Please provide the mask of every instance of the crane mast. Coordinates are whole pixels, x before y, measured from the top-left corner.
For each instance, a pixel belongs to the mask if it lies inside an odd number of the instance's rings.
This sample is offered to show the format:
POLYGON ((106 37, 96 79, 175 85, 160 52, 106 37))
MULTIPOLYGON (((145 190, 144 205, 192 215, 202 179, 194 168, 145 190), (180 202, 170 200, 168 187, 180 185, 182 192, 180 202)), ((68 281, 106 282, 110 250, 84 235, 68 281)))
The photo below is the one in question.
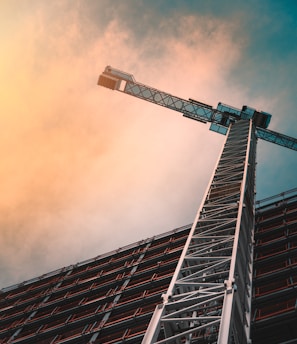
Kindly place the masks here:
POLYGON ((248 343, 249 337, 251 297, 252 263, 253 248, 252 244, 254 221, 254 198, 255 154, 256 144, 255 129, 251 120, 236 122, 230 129, 220 158, 189 235, 167 293, 163 297, 163 304, 157 307, 142 343, 231 343, 231 337, 237 343, 243 344, 248 343), (162 325, 165 338, 160 339, 160 329, 162 325))
POLYGON ((204 123, 211 122, 210 129, 227 136, 224 145, 181 255, 167 292, 162 295, 163 302, 156 307, 143 340, 142 344, 162 343, 211 344, 250 344, 250 323, 252 288, 253 243, 255 208, 255 175, 257 139, 260 138, 297 151, 297 139, 268 130, 271 115, 245 106, 241 110, 219 103, 216 109, 199 101, 183 99, 136 82, 132 75, 107 66, 99 78, 98 84, 183 113, 183 115, 204 123))

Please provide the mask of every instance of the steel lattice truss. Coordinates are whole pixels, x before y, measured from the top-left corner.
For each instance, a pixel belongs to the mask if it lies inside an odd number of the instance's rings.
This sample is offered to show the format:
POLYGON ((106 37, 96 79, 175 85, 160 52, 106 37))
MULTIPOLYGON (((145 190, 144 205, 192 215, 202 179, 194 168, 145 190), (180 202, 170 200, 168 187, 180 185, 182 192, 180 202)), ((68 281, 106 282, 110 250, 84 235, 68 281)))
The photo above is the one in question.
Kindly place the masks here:
POLYGON ((288 148, 295 150, 297 150, 297 139, 295 138, 290 137, 286 135, 278 133, 274 131, 266 129, 265 130, 261 128, 257 128, 257 136, 262 139, 279 145, 288 148))
POLYGON ((198 213, 187 242, 168 291, 163 297, 164 303, 156 309, 145 337, 142 343, 238 343, 242 344, 247 343, 249 336, 249 318, 251 295, 252 244, 254 217, 253 198, 254 194, 255 150, 256 144, 255 131, 250 121, 239 121, 231 127, 220 159, 203 204, 198 213), (162 334, 161 327, 163 328, 165 338, 161 340, 162 334))
POLYGON ((209 105, 192 99, 186 100, 181 98, 140 83, 135 80, 132 74, 127 73, 111 67, 107 66, 104 72, 99 76, 98 84, 105 87, 122 92, 158 105, 180 112, 186 117, 205 123, 211 123, 210 130, 217 132, 224 135, 226 134, 230 125, 239 120, 246 120, 253 119, 256 129, 256 136, 261 139, 293 150, 297 150, 297 139, 280 133, 266 129, 270 123, 271 115, 265 112, 256 110, 248 106, 244 105, 241 110, 225 104, 219 103, 216 109, 209 105))
POLYGON ((220 123, 222 119, 222 114, 218 113, 214 113, 212 107, 203 107, 196 105, 198 104, 188 102, 183 99, 150 87, 148 87, 139 83, 135 83, 127 82, 124 92, 142 99, 159 105, 177 111, 182 112, 183 114, 202 122, 211 121, 220 123))

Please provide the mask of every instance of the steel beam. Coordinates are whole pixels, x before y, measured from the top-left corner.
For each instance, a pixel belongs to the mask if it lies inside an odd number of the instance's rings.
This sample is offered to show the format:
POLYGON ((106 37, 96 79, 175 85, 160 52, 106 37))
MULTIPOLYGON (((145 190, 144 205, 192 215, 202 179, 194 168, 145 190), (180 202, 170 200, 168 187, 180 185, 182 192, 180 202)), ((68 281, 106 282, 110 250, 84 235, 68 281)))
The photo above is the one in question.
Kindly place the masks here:
POLYGON ((250 317, 253 247, 255 175, 256 138, 255 128, 251 120, 240 120, 232 125, 229 129, 223 149, 212 176, 181 256, 167 292, 163 296, 163 303, 157 306, 143 340, 142 344, 163 343, 187 343, 246 344, 250 342, 250 317))

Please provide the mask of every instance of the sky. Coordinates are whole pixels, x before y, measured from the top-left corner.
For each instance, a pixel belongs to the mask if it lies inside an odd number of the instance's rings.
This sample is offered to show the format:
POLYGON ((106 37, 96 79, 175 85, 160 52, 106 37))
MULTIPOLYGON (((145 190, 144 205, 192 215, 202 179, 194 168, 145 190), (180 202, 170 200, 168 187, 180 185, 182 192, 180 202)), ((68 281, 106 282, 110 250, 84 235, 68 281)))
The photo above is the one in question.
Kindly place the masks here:
MULTIPOLYGON (((221 150, 225 137, 209 131, 207 125, 184 118, 181 114, 96 85, 98 77, 107 64, 132 74, 137 81, 186 99, 193 98, 215 107, 220 102, 240 108, 245 104, 272 114, 271 129, 297 138, 296 108, 297 80, 297 1, 254 0, 221 1, 183 0, 51 0, 2 0, 0 4, 0 41, 1 45, 0 70, 0 148, 1 152, 0 175, 1 184, 0 203, 0 289, 62 267, 77 263, 129 244, 192 223, 221 150)), ((297 152, 259 140, 257 156, 257 199, 262 199, 296 187, 297 152)))

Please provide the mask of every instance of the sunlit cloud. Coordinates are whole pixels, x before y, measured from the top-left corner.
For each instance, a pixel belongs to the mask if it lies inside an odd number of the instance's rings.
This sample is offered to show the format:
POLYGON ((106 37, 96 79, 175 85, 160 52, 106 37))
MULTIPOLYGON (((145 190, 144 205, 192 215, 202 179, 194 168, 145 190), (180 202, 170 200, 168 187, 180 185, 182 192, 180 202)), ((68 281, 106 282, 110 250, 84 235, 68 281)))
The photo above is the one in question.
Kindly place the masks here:
POLYGON ((32 8, 21 7, 16 21, 9 20, 9 33, 3 37, 5 50, 1 64, 2 85, 0 150, 1 154, 0 178, 3 182, 0 199, 1 226, 0 251, 1 286, 5 286, 59 267, 77 262, 129 243, 192 222, 224 138, 208 132, 206 126, 186 119, 182 115, 96 86, 98 76, 108 64, 134 74, 137 80, 180 96, 196 98, 215 106, 219 100, 239 104, 247 91, 228 82, 228 76, 234 66, 240 62, 246 41, 239 22, 196 14, 161 17, 150 11, 146 13, 141 33, 135 29, 132 16, 122 17, 108 1, 93 7, 99 12, 88 19, 83 3, 63 2, 33 2, 32 8))

